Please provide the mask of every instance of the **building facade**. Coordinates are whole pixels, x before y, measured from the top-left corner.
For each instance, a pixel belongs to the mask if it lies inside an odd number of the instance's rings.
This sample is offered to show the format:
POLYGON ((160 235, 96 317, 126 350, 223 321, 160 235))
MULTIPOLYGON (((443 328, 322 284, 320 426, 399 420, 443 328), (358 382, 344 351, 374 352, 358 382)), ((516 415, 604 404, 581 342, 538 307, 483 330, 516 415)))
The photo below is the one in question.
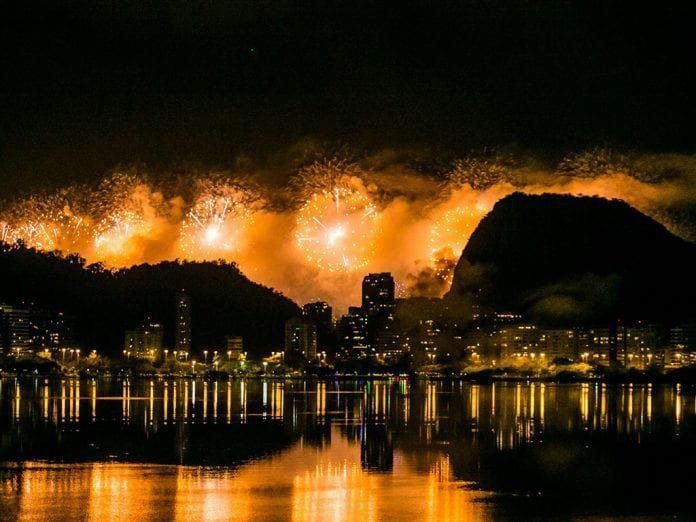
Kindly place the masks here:
POLYGON ((182 290, 176 295, 176 319, 175 342, 175 351, 188 353, 191 349, 191 301, 188 295, 182 290))
POLYGON ((317 328, 314 322, 299 317, 288 320, 285 324, 285 351, 298 353, 309 359, 315 359, 317 356, 317 328))

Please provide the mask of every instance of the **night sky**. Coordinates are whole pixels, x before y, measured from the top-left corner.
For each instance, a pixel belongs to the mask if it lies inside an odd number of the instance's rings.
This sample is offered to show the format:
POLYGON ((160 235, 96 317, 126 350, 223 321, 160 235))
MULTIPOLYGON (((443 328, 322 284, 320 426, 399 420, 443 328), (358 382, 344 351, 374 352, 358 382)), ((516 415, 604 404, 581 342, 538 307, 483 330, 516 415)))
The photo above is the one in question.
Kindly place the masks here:
POLYGON ((537 0, 419 1, 376 2, 372 1, 144 1, 113 2, 93 0, 81 2, 18 2, 4 6, 1 18, 3 79, 0 86, 0 188, 6 196, 21 187, 45 186, 96 179, 117 165, 139 163, 154 169, 190 164, 227 166, 242 154, 263 162, 308 137, 338 146, 344 145, 367 151, 399 146, 453 155, 479 147, 513 145, 545 154, 564 153, 598 145, 645 151, 693 152, 696 84, 692 77, 695 34, 688 2, 660 2, 647 9, 634 2, 537 0))

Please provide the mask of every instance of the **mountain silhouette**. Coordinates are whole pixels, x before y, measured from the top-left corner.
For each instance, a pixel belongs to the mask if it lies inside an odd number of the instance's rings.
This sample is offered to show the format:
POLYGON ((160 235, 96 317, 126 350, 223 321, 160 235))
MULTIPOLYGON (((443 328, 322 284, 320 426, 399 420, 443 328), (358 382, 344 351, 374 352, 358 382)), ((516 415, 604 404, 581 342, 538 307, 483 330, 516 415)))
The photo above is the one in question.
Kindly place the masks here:
POLYGON ((86 265, 84 260, 74 255, 62 256, 58 253, 45 253, 21 246, 4 245, 0 251, 0 270, 3 280, 0 290, 0 301, 17 305, 24 303, 43 309, 62 311, 74 316, 76 341, 84 347, 95 348, 112 355, 121 353, 124 331, 138 326, 148 317, 164 325, 165 344, 171 346, 173 342, 175 318, 175 296, 182 288, 191 298, 192 343, 194 350, 219 346, 227 335, 243 336, 246 350, 252 355, 258 355, 283 346, 285 320, 300 313, 297 305, 276 291, 253 282, 244 276, 235 264, 222 262, 164 262, 152 265, 146 264, 115 271, 106 270, 100 265, 86 265))
POLYGON ((695 280, 696 246, 672 234, 662 225, 621 201, 553 194, 533 195, 515 193, 499 201, 474 231, 456 267, 449 298, 473 297, 485 305, 519 311, 540 322, 588 323, 619 319, 674 322, 696 318, 695 280))

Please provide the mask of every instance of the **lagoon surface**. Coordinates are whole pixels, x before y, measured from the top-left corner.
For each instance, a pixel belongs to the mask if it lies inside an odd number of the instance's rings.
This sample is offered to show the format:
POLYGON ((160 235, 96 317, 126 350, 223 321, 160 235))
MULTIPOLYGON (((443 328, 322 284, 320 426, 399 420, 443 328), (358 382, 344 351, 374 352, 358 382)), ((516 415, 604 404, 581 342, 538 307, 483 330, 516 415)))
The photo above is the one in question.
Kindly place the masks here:
POLYGON ((11 520, 148 519, 175 520, 487 520, 532 518, 690 518, 696 477, 696 402, 692 386, 525 383, 474 384, 456 380, 436 381, 405 379, 365 380, 306 380, 240 379, 213 381, 182 379, 88 380, 4 377, 0 382, 0 518, 11 520))

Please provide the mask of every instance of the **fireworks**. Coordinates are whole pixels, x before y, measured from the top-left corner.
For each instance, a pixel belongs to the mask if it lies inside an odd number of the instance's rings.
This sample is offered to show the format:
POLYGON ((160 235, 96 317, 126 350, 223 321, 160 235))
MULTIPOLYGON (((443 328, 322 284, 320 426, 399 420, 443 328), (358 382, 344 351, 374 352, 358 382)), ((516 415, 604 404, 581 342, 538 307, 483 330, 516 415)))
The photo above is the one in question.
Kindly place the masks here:
POLYGON ((11 248, 18 243, 37 249, 79 254, 91 263, 100 262, 114 268, 173 259, 235 261, 253 279, 273 287, 300 301, 312 296, 336 302, 339 308, 353 303, 359 290, 359 278, 370 270, 390 270, 407 285, 397 289, 398 295, 438 296, 446 291, 461 253, 480 220, 498 200, 516 190, 536 194, 547 192, 595 195, 625 199, 632 205, 670 225, 681 224, 680 234, 693 239, 693 221, 687 207, 693 196, 691 178, 696 170, 695 158, 623 155, 599 149, 566 157, 561 164, 551 167, 522 158, 490 152, 456 161, 441 186, 441 162, 417 171, 371 158, 360 164, 333 158, 313 163, 295 173, 283 184, 287 171, 213 172, 186 172, 176 179, 164 172, 155 179, 132 168, 110 175, 92 188, 72 186, 49 194, 42 193, 21 200, 0 200, 0 247, 11 248))
POLYGON ((307 261, 323 269, 333 272, 353 271, 367 265, 374 256, 374 239, 377 229, 377 209, 368 197, 359 191, 335 186, 333 190, 320 192, 313 195, 300 210, 297 219, 296 243, 304 254, 307 261))
POLYGON ((491 159, 481 159, 473 157, 455 161, 453 165, 453 169, 448 173, 447 180, 448 187, 459 187, 467 185, 476 190, 485 190, 498 183, 505 181, 511 181, 512 175, 512 170, 508 165, 506 159, 502 157, 495 157, 491 159))
POLYGON ((431 260, 439 277, 446 281, 451 279, 454 266, 475 227, 481 218, 482 214, 465 207, 456 207, 445 212, 440 219, 436 221, 431 231, 430 241, 431 251, 431 260))
POLYGON ((0 242, 4 243, 8 243, 12 242, 12 227, 8 222, 4 221, 0 221, 0 242))
POLYGON ((121 209, 105 217, 98 225, 94 240, 94 248, 99 259, 114 264, 123 264, 129 262, 132 241, 139 236, 143 236, 149 231, 150 225, 141 214, 129 209, 121 209))
POLYGON ((187 258, 194 259, 215 259, 219 257, 223 258, 232 253, 238 252, 249 227, 253 222, 253 218, 247 202, 252 198, 249 193, 240 188, 229 185, 220 185, 211 187, 198 197, 194 205, 187 214, 181 226, 180 236, 181 248, 187 258))
POLYGON ((39 197, 32 197, 17 204, 12 211, 10 219, 0 224, 0 239, 4 242, 12 244, 20 241, 27 246, 40 250, 49 251, 59 250, 63 252, 72 253, 79 252, 89 235, 90 218, 75 213, 67 199, 66 191, 55 196, 43 198, 39 197))
POLYGON ((360 170, 357 164, 335 158, 315 162, 303 168, 293 177, 291 182, 295 191, 306 199, 310 199, 315 193, 326 191, 332 191, 336 188, 350 188, 355 186, 356 182, 360 183, 360 179, 359 174, 360 170))
POLYGON ((45 215, 38 219, 27 221, 18 226, 14 233, 16 239, 21 239, 27 246, 46 251, 59 250, 67 252, 76 252, 80 247, 80 240, 85 237, 86 226, 84 218, 77 216, 60 213, 52 215, 45 215))

